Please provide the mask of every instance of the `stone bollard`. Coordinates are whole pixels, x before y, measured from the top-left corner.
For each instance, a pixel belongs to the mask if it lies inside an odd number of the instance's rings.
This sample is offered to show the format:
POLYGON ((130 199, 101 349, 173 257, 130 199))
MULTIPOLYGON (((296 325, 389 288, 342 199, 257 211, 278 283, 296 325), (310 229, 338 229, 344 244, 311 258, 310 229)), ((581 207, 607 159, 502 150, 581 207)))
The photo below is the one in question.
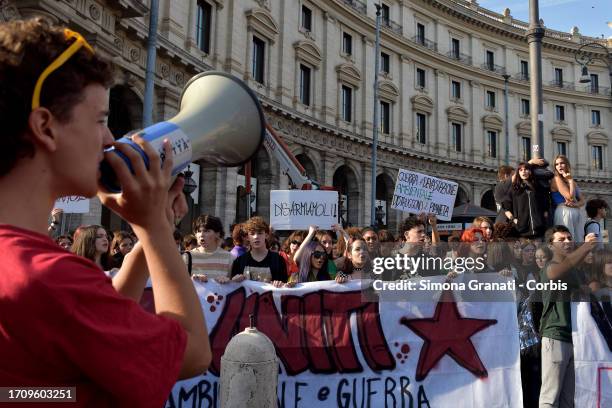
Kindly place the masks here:
POLYGON ((276 408, 277 402, 278 362, 274 346, 270 339, 254 327, 253 316, 250 315, 251 325, 242 332, 233 337, 227 346, 221 360, 220 397, 220 408, 276 408))

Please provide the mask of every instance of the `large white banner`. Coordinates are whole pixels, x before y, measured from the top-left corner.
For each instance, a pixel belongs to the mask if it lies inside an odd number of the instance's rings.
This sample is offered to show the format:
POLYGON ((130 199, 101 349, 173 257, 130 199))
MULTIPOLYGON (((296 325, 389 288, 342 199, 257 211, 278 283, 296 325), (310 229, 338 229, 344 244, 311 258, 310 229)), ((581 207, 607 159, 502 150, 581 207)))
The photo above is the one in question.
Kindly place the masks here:
MULTIPOLYGON (((196 283, 196 288, 204 308, 213 354, 213 361, 206 375, 179 382, 175 386, 165 407, 218 407, 220 397, 219 370, 221 357, 231 337, 249 325, 249 314, 255 313, 257 327, 274 342, 280 365, 278 388, 278 407, 466 407, 522 407, 517 316, 515 302, 478 303, 444 302, 439 299, 429 302, 365 302, 362 296, 360 283, 355 281, 342 285, 332 281, 301 284, 292 289, 275 289, 271 285, 252 281, 246 281, 241 284, 196 283)), ((452 292, 445 292, 445 299, 452 300, 452 292)), ((444 277, 435 277, 432 281, 443 281, 444 277)))
POLYGON ((409 212, 418 214, 423 213, 432 213, 436 215, 438 219, 446 221, 451 220, 454 204, 458 189, 458 184, 454 182, 442 179, 416 172, 400 169, 397 178, 391 208, 405 212, 409 212))
POLYGON ((316 225, 323 229, 331 229, 332 225, 338 223, 338 191, 306 190, 272 190, 270 193, 270 225, 276 230, 294 230, 307 229, 311 225, 316 225))
POLYGON ((572 317, 575 375, 575 407, 594 407, 599 408, 612 407, 612 305, 608 302, 590 302, 572 303, 572 317))
POLYGON ((89 199, 84 197, 76 196, 66 196, 58 199, 55 203, 54 208, 58 208, 62 209, 66 213, 89 213, 89 199))

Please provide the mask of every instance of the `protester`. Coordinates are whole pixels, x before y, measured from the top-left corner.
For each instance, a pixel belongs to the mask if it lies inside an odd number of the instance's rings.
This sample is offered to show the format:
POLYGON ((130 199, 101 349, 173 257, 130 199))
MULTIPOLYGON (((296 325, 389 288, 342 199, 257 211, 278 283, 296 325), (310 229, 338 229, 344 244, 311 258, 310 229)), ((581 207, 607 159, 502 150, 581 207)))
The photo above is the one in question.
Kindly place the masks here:
POLYGON ((59 219, 62 214, 63 214, 63 210, 59 208, 54 208, 51 213, 49 225, 47 231, 49 236, 52 237, 57 233, 57 231, 59 224, 59 219))
POLYGON ((200 215, 193 223, 193 230, 200 246, 190 251, 192 258, 192 279, 205 283, 209 279, 213 279, 219 283, 224 283, 229 282, 233 259, 231 253, 220 248, 224 233, 222 223, 219 218, 211 215, 200 215))
POLYGON ((194 234, 188 234, 183 237, 182 248, 185 251, 190 251, 197 248, 198 247, 198 243, 197 239, 194 234))
POLYGON ((489 272, 486 267, 485 269, 486 263, 487 241, 483 231, 479 228, 472 227, 464 231, 461 237, 461 245, 460 243, 458 254, 460 258, 464 258, 464 264, 466 264, 465 271, 461 270, 451 271, 448 275, 453 278, 453 272, 462 273, 476 273, 489 272), (467 258, 471 260, 471 262, 466 262, 467 258))
POLYGON ((293 231, 283 242, 281 246, 281 250, 279 252, 280 255, 284 260, 286 264, 286 270, 288 275, 290 276, 298 271, 299 269, 295 261, 295 255, 298 249, 302 243, 306 235, 307 235, 305 231, 300 230, 298 231, 293 231))
POLYGON ((483 233, 486 240, 491 240, 492 238, 493 229, 493 225, 488 217, 482 216, 480 216, 473 219, 472 227, 478 228, 481 229, 483 233))
POLYGON ((540 333, 542 337, 542 385, 539 400, 540 406, 573 406, 574 398, 574 365, 572 339, 570 291, 579 289, 580 281, 575 268, 593 248, 592 244, 596 239, 593 233, 584 238, 586 243, 574 250, 573 239, 568 228, 564 226, 554 226, 546 231, 545 240, 549 245, 554 257, 544 268, 541 274, 541 279, 543 283, 555 281, 565 283, 568 290, 542 290, 543 310, 540 326, 540 333))
MULTIPOLYGON (((594 270, 597 271, 597 278, 596 282, 591 282, 590 286, 593 292, 599 292, 603 290, 608 290, 612 289, 612 250, 610 248, 598 252, 594 260, 594 270)), ((608 297, 611 295, 607 292, 608 297)))
POLYGON ((509 192, 512 186, 512 175, 514 171, 514 167, 503 165, 499 167, 497 175, 498 177, 498 181, 494 189, 494 199, 496 203, 497 211, 497 216, 495 220, 496 223, 503 223, 509 220, 506 217, 502 208, 502 204, 509 192))
POLYGON ((371 258, 381 257, 381 246, 379 240, 378 234, 373 228, 369 227, 364 227, 361 231, 362 236, 368 247, 369 254, 371 258))
POLYGON ((268 224, 260 217, 252 217, 243 224, 243 228, 247 233, 247 238, 251 249, 246 253, 234 260, 232 267, 232 280, 239 281, 246 279, 272 283, 275 287, 279 287, 283 286, 287 279, 287 273, 285 261, 279 254, 272 252, 267 249, 266 242, 270 230, 268 224))
POLYGON ((546 223, 545 210, 548 205, 547 191, 542 191, 540 185, 536 183, 535 177, 530 164, 522 162, 517 165, 517 175, 512 182, 512 186, 502 204, 507 218, 513 222, 518 233, 521 237, 536 238, 540 238, 543 234, 546 227, 546 223))
POLYGON ((232 232, 232 238, 234 246, 230 252, 235 260, 236 259, 246 253, 248 249, 245 244, 247 239, 247 233, 243 228, 243 224, 236 224, 231 228, 232 232))
MULTIPOLYGON (((586 212, 588 217, 585 223, 584 228, 584 235, 591 233, 595 234, 598 243, 603 243, 603 236, 600 223, 602 219, 606 217, 609 206, 605 200, 596 198, 591 200, 587 201, 586 206, 586 212)), ((599 247, 602 248, 601 244, 599 247)))
POLYGON ((577 184, 573 178, 571 172, 571 166, 567 157, 563 155, 558 155, 554 161, 554 177, 551 183, 551 196, 554 207, 554 224, 566 226, 573 238, 577 241, 582 241, 584 236, 584 221, 580 209, 586 203, 577 184))
POLYGON ((118 231, 114 233, 113 239, 110 246, 111 261, 112 267, 120 268, 122 264, 124 258, 133 248, 134 244, 132 236, 129 232, 125 231, 118 231))
POLYGON ((102 226, 96 225, 89 225, 81 228, 79 233, 76 237, 70 250, 77 255, 87 258, 93 262, 104 271, 108 271, 113 267, 110 259, 109 250, 109 239, 106 231, 102 226))
MULTIPOLYGON (((301 267, 299 261, 302 256, 302 252, 306 246, 313 242, 319 243, 325 252, 327 262, 326 263, 326 272, 332 280, 336 277, 337 269, 335 262, 333 260, 333 249, 334 247, 332 233, 329 231, 323 230, 319 230, 318 226, 312 224, 309 228, 308 233, 295 253, 294 260, 297 264, 300 271, 301 267)), ((333 227, 338 228, 337 224, 333 227)))
POLYGON ((297 263, 300 270, 290 276, 288 282, 292 285, 296 283, 322 281, 331 279, 329 274, 327 265, 334 262, 329 261, 324 247, 318 242, 309 242, 309 243, 300 247, 299 255, 297 263))
POLYGON ((163 165, 156 150, 137 135, 132 140, 149 156, 148 168, 136 150, 126 144, 116 143, 107 127, 109 88, 113 75, 112 67, 98 56, 80 34, 37 20, 14 20, 0 24, 0 119, 3 126, 3 147, 0 153, 0 246, 3 252, 0 276, 3 300, 0 304, 0 356, 0 385, 15 387, 76 386, 76 407, 107 406, 161 407, 177 379, 193 377, 206 371, 211 355, 206 326, 199 300, 172 239, 173 220, 186 213, 187 207, 182 191, 184 180, 179 177, 171 188, 172 151, 168 142, 163 145, 165 160, 163 165), (91 261, 60 249, 47 235, 47 216, 57 198, 70 195, 93 197, 97 192, 102 203, 129 223, 140 239, 140 244, 127 256, 118 275, 112 281, 91 261), (99 165, 104 157, 114 171, 123 189, 123 193, 111 194, 98 189, 99 165), (135 301, 140 299, 149 273, 155 297, 155 314, 148 313, 135 301), (132 171, 116 153, 102 151, 112 145, 132 162, 132 171))
POLYGON ((55 243, 66 250, 70 251, 73 243, 72 238, 68 235, 60 235, 55 239, 55 243))
POLYGON ((533 241, 527 240, 521 242, 521 259, 520 263, 515 264, 517 270, 518 276, 518 281, 524 283, 531 279, 535 279, 535 277, 538 273, 539 269, 535 261, 536 245, 533 241))
POLYGON ((390 231, 386 229, 382 229, 378 231, 378 239, 380 244, 381 250, 381 256, 387 257, 392 255, 392 254, 396 249, 396 239, 390 231))
POLYGON ((366 242, 360 238, 352 239, 348 240, 343 269, 336 274, 336 283, 345 283, 352 279, 360 279, 367 278, 371 269, 371 260, 366 242))

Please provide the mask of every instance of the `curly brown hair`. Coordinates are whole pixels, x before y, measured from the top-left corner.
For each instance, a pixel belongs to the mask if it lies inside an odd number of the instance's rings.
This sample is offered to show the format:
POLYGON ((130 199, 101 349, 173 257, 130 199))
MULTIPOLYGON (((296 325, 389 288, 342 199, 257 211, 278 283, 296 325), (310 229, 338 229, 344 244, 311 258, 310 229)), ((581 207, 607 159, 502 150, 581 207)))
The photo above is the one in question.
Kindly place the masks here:
MULTIPOLYGON (((3 148, 0 152, 0 176, 7 174, 21 158, 34 156, 34 145, 27 135, 32 96, 36 82, 44 70, 63 52, 69 47, 73 40, 66 38, 63 27, 52 26, 41 18, 27 20, 14 20, 0 24, 0 121, 3 127, 3 148)), ((100 84, 108 88, 112 83, 112 65, 106 61, 82 47, 59 68, 52 72, 44 82, 42 88, 40 105, 49 110, 61 124, 70 120, 73 107, 84 99, 83 89, 91 84, 100 84)))

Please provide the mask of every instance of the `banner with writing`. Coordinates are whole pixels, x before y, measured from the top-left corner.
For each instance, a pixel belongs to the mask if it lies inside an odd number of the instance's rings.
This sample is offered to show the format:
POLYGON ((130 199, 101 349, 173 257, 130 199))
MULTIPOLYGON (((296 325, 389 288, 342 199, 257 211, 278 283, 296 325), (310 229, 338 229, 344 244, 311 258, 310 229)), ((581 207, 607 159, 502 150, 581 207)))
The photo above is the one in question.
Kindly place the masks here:
POLYGON ((612 308, 609 293, 606 301, 599 301, 572 303, 572 323, 573 331, 572 336, 574 352, 575 382, 575 407, 612 407, 612 308))
MULTIPOLYGON (((273 341, 280 364, 278 386, 278 407, 458 407, 522 407, 517 314, 514 302, 473 303, 455 302, 453 292, 445 292, 430 302, 369 302, 364 300, 359 280, 342 285, 331 281, 300 284, 295 288, 277 289, 266 283, 247 281, 240 284, 195 283, 204 310, 214 358, 206 375, 178 382, 164 407, 218 407, 220 396, 220 360, 230 339, 249 325, 249 314, 255 314, 256 327, 273 341)), ((430 278, 443 283, 445 276, 430 278)))
POLYGON ((270 225, 277 230, 296 230, 307 229, 311 225, 316 225, 323 229, 331 229, 332 225, 338 223, 338 191, 302 190, 272 190, 270 193, 270 225))
POLYGON ((423 213, 433 213, 438 219, 446 221, 452 219, 452 212, 458 189, 458 184, 454 182, 403 169, 400 169, 397 178, 391 208, 402 211, 414 213, 418 214, 423 213))
POLYGON ((89 199, 84 197, 76 196, 66 196, 58 199, 55 203, 54 208, 58 208, 62 209, 66 213, 89 213, 89 199))

